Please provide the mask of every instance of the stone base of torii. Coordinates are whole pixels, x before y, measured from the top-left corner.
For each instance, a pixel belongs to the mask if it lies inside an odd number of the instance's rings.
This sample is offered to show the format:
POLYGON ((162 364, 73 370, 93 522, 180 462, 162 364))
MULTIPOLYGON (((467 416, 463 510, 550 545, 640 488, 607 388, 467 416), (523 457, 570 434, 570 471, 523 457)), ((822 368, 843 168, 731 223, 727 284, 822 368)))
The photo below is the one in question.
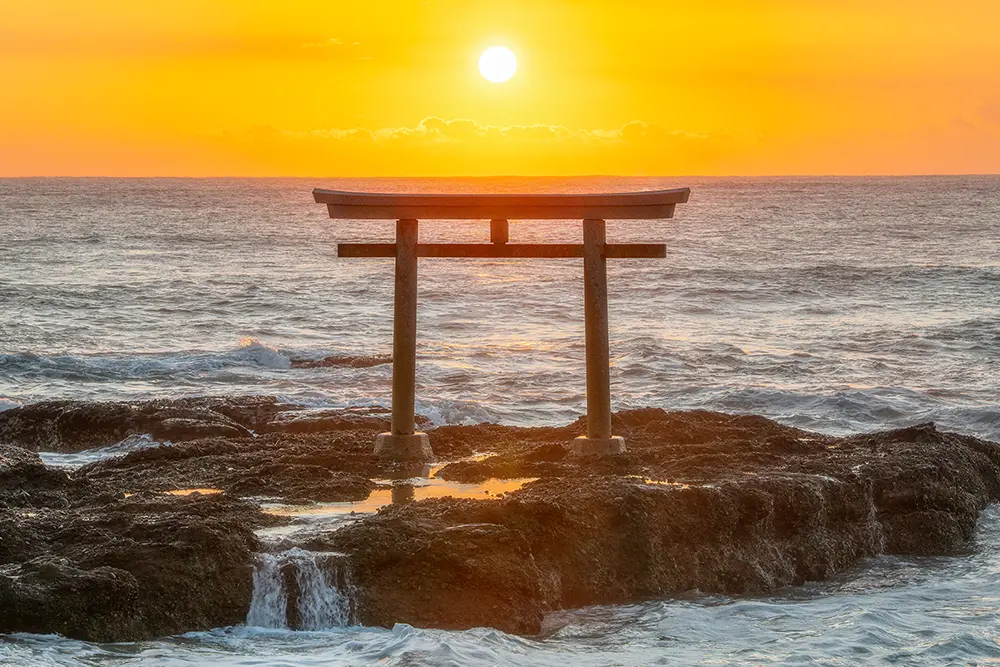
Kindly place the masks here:
POLYGON ((419 257, 495 258, 500 257, 541 258, 582 258, 584 262, 584 283, 586 363, 587 432, 572 443, 574 455, 611 455, 625 452, 625 439, 612 434, 606 261, 612 258, 665 258, 666 244, 610 244, 606 242, 606 219, 651 220, 672 218, 677 203, 687 203, 690 191, 686 188, 653 192, 556 195, 439 195, 360 193, 314 189, 315 202, 327 204, 331 218, 361 220, 396 219, 396 238, 393 244, 338 244, 338 256, 395 258, 394 325, 391 431, 376 437, 375 454, 393 460, 427 461, 435 458, 427 434, 415 430, 416 328, 417 320, 417 270, 419 257), (583 244, 510 244, 508 220, 512 218, 538 220, 583 219, 583 244), (487 244, 418 244, 418 219, 490 220, 491 242, 487 244))

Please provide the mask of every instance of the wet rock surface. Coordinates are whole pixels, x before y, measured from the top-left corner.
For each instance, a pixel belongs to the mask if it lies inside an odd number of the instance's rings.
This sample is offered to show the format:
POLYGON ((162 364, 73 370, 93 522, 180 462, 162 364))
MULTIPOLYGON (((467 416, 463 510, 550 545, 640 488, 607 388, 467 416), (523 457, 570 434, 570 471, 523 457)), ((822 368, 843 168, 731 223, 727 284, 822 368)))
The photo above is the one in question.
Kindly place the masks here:
POLYGON ((382 365, 388 365, 392 363, 392 356, 376 356, 362 355, 348 356, 329 356, 317 359, 299 358, 291 359, 291 368, 320 368, 335 367, 358 368, 367 368, 382 365))
POLYGON ((386 508, 374 516, 314 540, 310 547, 347 552, 358 588, 358 615, 362 623, 391 626, 395 622, 458 629, 484 625, 519 633, 538 632, 545 611, 594 604, 621 603, 688 592, 756 594, 827 577, 876 554, 942 554, 960 549, 971 538, 979 512, 1000 497, 1000 445, 936 430, 932 424, 850 438, 832 438, 785 427, 766 419, 697 412, 640 411, 616 415, 616 431, 629 439, 629 452, 609 459, 576 459, 559 452, 567 443, 535 441, 508 445, 508 451, 483 460, 451 464, 438 474, 469 480, 490 477, 537 477, 541 479, 496 501, 433 500, 386 508))
POLYGON ((127 497, 90 480, 78 479, 64 471, 45 466, 34 453, 3 445, 0 460, 0 632, 58 633, 71 637, 96 641, 137 640, 233 624, 244 620, 251 593, 252 558, 259 545, 253 529, 269 521, 255 505, 229 495, 175 497, 168 495, 145 493, 127 497))
POLYGON ((526 634, 538 632, 547 611, 593 604, 620 603, 687 593, 759 594, 829 576, 876 554, 948 554, 962 549, 971 538, 980 510, 1000 498, 1000 444, 938 431, 933 424, 844 438, 805 432, 760 417, 647 409, 615 414, 615 432, 627 438, 628 452, 604 459, 571 457, 568 443, 586 429, 582 420, 560 428, 516 428, 491 425, 438 427, 429 434, 438 459, 449 461, 436 475, 454 482, 538 478, 519 490, 478 500, 446 497, 392 505, 353 521, 264 544, 253 531, 276 520, 242 497, 270 497, 293 503, 364 499, 380 480, 427 473, 380 463, 371 453, 375 435, 384 428, 381 415, 353 412, 314 414, 264 398, 215 398, 139 404, 134 410, 97 403, 97 419, 87 420, 82 404, 26 406, 0 415, 0 631, 57 632, 86 639, 127 640, 238 623, 247 618, 255 551, 295 548, 335 554, 340 579, 350 578, 353 620, 369 625, 462 628, 485 626, 526 634), (217 434, 136 450, 68 471, 46 466, 31 449, 72 448, 118 436, 151 414, 162 421, 194 418, 207 423, 234 424, 248 432, 217 434), (152 492, 202 487, 225 490, 221 495, 176 497, 152 492), (313 429, 288 425, 303 418, 322 425, 313 429))
POLYGON ((213 406, 210 402, 183 399, 174 401, 158 400, 135 403, 83 401, 47 401, 23 406, 0 413, 0 442, 19 446, 34 451, 73 452, 115 444, 132 435, 148 434, 156 440, 167 441, 181 441, 210 436, 235 437, 251 435, 247 427, 213 406))
POLYGON ((214 488, 245 496, 259 496, 293 502, 328 501, 356 501, 365 499, 375 486, 369 479, 378 476, 379 468, 369 446, 377 431, 344 430, 335 434, 305 435, 270 434, 256 438, 211 438, 170 445, 162 445, 136 450, 121 456, 85 465, 74 472, 74 477, 99 481, 123 493, 145 490, 172 490, 192 488, 214 488))

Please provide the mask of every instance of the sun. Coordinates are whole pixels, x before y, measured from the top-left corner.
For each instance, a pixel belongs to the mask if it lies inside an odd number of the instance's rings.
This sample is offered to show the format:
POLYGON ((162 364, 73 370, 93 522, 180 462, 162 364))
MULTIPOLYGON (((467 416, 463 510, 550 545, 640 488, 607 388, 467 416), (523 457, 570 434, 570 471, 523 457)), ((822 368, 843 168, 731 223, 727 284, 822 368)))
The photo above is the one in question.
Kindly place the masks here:
POLYGON ((517 71, 517 60, 515 54, 508 48, 501 46, 493 46, 484 51, 479 60, 479 70, 483 77, 492 82, 497 83, 509 80, 517 71))

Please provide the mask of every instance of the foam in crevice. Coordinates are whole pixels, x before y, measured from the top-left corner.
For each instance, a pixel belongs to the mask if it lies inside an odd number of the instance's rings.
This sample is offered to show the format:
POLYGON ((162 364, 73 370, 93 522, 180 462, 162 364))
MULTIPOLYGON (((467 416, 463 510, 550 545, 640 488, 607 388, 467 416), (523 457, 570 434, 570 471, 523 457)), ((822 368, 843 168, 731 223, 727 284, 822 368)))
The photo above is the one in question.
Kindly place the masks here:
POLYGON ((130 452, 160 446, 169 446, 173 444, 169 441, 159 441, 146 434, 133 434, 115 444, 71 453, 55 452, 39 452, 39 456, 46 465, 67 469, 75 469, 87 464, 124 455, 130 452))
POLYGON ((307 551, 297 547, 277 554, 261 553, 256 556, 253 575, 253 592, 246 622, 248 626, 267 628, 317 631, 350 626, 352 619, 352 586, 349 572, 340 554, 307 551))
POLYGON ((881 555, 886 553, 887 545, 887 537, 881 521, 879 519, 879 513, 874 501, 874 497, 870 493, 866 495, 868 508, 866 520, 870 528, 873 539, 872 551, 876 554, 881 555))

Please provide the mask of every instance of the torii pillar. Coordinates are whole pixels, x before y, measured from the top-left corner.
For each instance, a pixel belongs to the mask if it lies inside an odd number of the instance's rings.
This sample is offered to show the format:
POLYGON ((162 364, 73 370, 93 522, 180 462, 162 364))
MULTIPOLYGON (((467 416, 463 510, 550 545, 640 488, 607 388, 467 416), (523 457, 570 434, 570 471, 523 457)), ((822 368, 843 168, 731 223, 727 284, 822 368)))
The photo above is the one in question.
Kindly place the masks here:
POLYGON ((625 452, 624 438, 612 434, 606 259, 665 257, 665 244, 607 244, 606 239, 606 219, 652 220, 672 218, 676 204, 688 202, 689 188, 648 192, 558 195, 438 195, 362 193, 314 189, 315 202, 326 204, 331 218, 357 220, 396 219, 396 242, 391 244, 338 244, 338 256, 395 258, 394 327, 391 431, 377 436, 374 452, 381 457, 396 460, 433 460, 433 454, 427 434, 415 430, 416 315, 417 311, 417 266, 419 257, 455 257, 584 258, 584 283, 586 364, 587 434, 573 440, 573 452, 577 455, 611 455, 625 452), (537 220, 583 220, 583 244, 509 244, 509 222, 510 218, 537 220), (491 242, 487 244, 419 244, 418 239, 419 219, 490 220, 491 242))

